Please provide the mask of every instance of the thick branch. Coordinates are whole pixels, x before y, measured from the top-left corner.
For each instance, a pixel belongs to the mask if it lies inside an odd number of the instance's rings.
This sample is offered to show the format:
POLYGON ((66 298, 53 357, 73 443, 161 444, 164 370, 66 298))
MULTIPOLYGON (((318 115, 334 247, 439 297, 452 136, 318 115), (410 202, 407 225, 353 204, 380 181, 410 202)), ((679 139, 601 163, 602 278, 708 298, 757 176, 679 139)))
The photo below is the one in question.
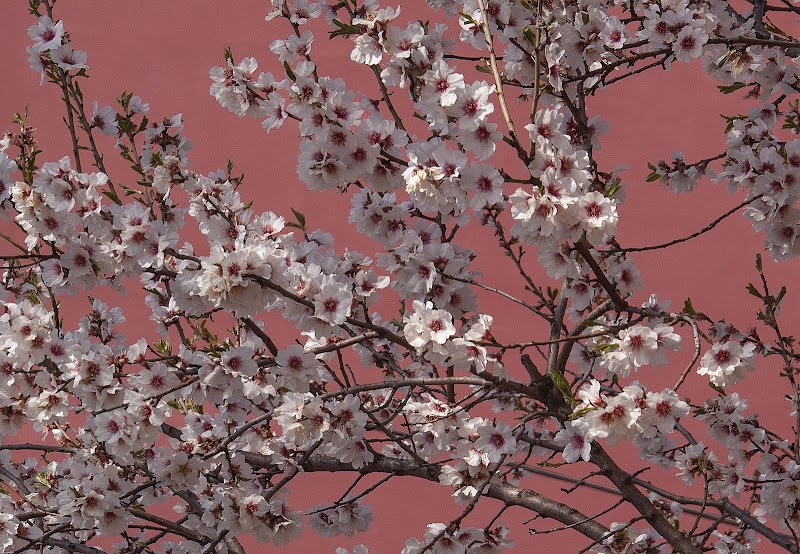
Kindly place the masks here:
POLYGON ((701 550, 694 546, 690 538, 671 524, 666 518, 636 486, 628 473, 622 470, 596 441, 592 446, 592 451, 591 461, 600 468, 603 473, 617 488, 628 503, 632 505, 651 526, 670 544, 675 551, 684 554, 701 554, 701 550))
MULTIPOLYGON (((562 325, 567 306, 568 300, 566 296, 561 295, 561 297, 554 312, 553 320, 551 326, 551 331, 550 340, 555 341, 560 338, 562 325)), ((559 353, 559 342, 553 342, 550 346, 548 355, 547 370, 547 375, 557 373, 559 368, 557 364, 559 353)))
POLYGON ((170 520, 129 506, 127 509, 129 513, 138 518, 158 524, 168 530, 172 533, 201 544, 206 544, 212 540, 203 535, 192 530, 177 524, 170 520))
POLYGON ((588 246, 583 241, 575 242, 575 250, 579 252, 595 274, 596 279, 607 293, 613 302, 615 309, 619 312, 625 311, 627 304, 622 298, 616 288, 608 279, 597 262, 592 256, 588 246))
POLYGON ((102 550, 83 544, 75 542, 71 542, 66 540, 53 538, 54 537, 47 537, 41 541, 44 545, 57 547, 69 552, 75 552, 83 554, 105 554, 102 550))
MULTIPOLYGON (((576 509, 546 497, 534 491, 503 483, 494 483, 485 488, 484 495, 501 501, 508 506, 518 506, 532 511, 570 526, 584 535, 594 540, 599 540, 608 533, 608 529, 599 523, 588 518, 576 509)), ((374 461, 358 469, 354 469, 351 465, 329 456, 319 455, 311 455, 303 465, 303 470, 310 472, 334 472, 357 471, 363 474, 370 473, 385 473, 400 476, 412 476, 439 483, 440 468, 434 465, 422 466, 412 460, 407 460, 377 455, 374 461)), ((275 467, 268 457, 249 452, 244 452, 246 461, 255 469, 270 469, 275 467)))
POLYGON ((686 505, 703 505, 717 509, 722 513, 736 517, 743 523, 775 544, 794 554, 800 552, 791 536, 777 532, 758 520, 754 515, 725 499, 718 500, 695 498, 675 494, 638 478, 632 478, 634 483, 667 499, 686 505))
MULTIPOLYGON (((575 342, 590 335, 582 335, 588 324, 601 316, 611 309, 612 304, 612 300, 606 300, 589 313, 572 331, 566 339, 558 358, 556 368, 558 372, 563 374, 567 362, 575 342)), ((598 336, 603 333, 597 333, 598 336)))

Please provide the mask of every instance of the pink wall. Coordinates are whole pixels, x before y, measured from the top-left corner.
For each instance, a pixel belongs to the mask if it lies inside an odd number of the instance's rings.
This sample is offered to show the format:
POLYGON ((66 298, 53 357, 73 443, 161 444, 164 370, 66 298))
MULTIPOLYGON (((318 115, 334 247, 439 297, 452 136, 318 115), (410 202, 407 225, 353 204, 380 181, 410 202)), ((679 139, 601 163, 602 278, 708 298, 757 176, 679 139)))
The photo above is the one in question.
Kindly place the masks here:
MULTIPOLYGON (((291 206, 306 214, 311 228, 320 227, 335 234, 340 251, 347 247, 371 254, 376 248, 347 225, 349 198, 332 193, 311 193, 296 179, 297 140, 293 121, 268 135, 249 117, 239 121, 208 94, 210 66, 223 65, 223 48, 231 46, 236 60, 255 55, 262 69, 279 75, 277 62, 267 48, 274 38, 286 38, 291 31, 283 21, 263 22, 267 2, 250 0, 233 2, 141 0, 127 3, 92 0, 58 0, 55 12, 71 35, 73 47, 87 51, 90 78, 83 87, 87 100, 111 105, 122 91, 131 91, 151 105, 151 119, 182 112, 186 136, 195 143, 189 155, 194 169, 204 173, 223 167, 229 157, 246 176, 243 197, 253 199, 255 211, 271 210, 289 217, 291 206)), ((722 97, 700 68, 674 63, 672 72, 650 72, 602 91, 590 102, 590 111, 611 123, 611 132, 602 139, 603 148, 597 157, 606 171, 625 163, 632 168, 623 174, 629 198, 620 210, 619 241, 623 246, 647 245, 684 235, 698 229, 743 199, 729 196, 722 185, 706 182, 690 196, 677 197, 656 183, 646 183, 647 163, 670 157, 671 150, 683 151, 688 161, 713 156, 725 150, 724 121, 718 116, 747 110, 735 95, 722 97)), ((741 215, 735 215, 706 236, 666 250, 634 256, 646 283, 641 300, 654 291, 678 310, 689 296, 697 309, 745 329, 754 324, 755 301, 743 288, 758 277, 753 266, 755 254, 762 251, 763 236, 754 233, 741 215)), ((24 30, 35 21, 27 12, 27 1, 3 2, 0 30, 5 42, 0 103, 0 131, 10 128, 12 113, 29 105, 31 124, 38 129, 42 161, 54 161, 71 152, 56 88, 52 85, 38 86, 38 76, 27 68, 25 48, 30 42, 24 30)), ((266 549, 273 552, 332 552, 336 547, 364 543, 374 552, 399 551, 405 537, 423 535, 425 522, 448 521, 458 513, 446 489, 395 478, 371 497, 376 519, 369 535, 323 541, 312 532, 290 547, 266 549)), ((758 378, 735 388, 751 397, 751 408, 761 412, 777 431, 789 433, 788 402, 775 399, 776 367, 763 361, 758 378)), ((520 283, 510 278, 511 265, 492 253, 494 241, 485 228, 469 231, 469 244, 479 255, 474 267, 486 273, 487 281, 522 296, 520 283)), ((518 547, 550 548, 559 552, 579 550, 563 545, 577 536, 566 532, 530 538, 521 523, 529 515, 512 511, 503 516, 518 547)), ((786 282, 791 290, 782 310, 787 331, 799 332, 800 300, 793 287, 798 274, 797 263, 765 266, 774 288, 786 282)), ((332 44, 319 32, 312 54, 323 74, 336 75, 349 52, 350 44, 342 39, 332 44)), ((343 492, 347 482, 339 477, 314 475, 291 496, 299 509, 315 505, 314 488, 324 487, 343 492)), ((692 352, 672 356, 669 368, 643 370, 640 380, 671 386, 692 352)), ((510 308, 494 333, 500 337, 531 337, 531 322, 510 308)), ((100 137, 114 181, 131 180, 124 161, 114 160, 113 139, 100 137)), ((699 400, 708 390, 704 380, 694 375, 683 392, 699 400)), ((404 0, 402 17, 428 18, 426 8, 404 0)), ((374 80, 348 81, 350 87, 376 97, 374 80)), ((589 513, 614 501, 598 492, 591 505, 578 505, 589 513)), ((125 308, 129 322, 150 315, 145 306, 125 308)), ((561 485, 538 480, 530 485, 557 496, 561 485)), ((485 501, 476 512, 488 520, 497 506, 485 501)), ((627 468, 639 469, 642 461, 628 457, 627 468)), ((494 161, 512 168, 513 158, 500 158, 494 161)), ((537 529, 546 529, 550 522, 533 522, 537 529)), ((127 332, 131 342, 135 341, 133 325, 127 332)), ((547 283, 544 270, 533 273, 547 283)), ((135 299, 137 283, 128 283, 135 299)))

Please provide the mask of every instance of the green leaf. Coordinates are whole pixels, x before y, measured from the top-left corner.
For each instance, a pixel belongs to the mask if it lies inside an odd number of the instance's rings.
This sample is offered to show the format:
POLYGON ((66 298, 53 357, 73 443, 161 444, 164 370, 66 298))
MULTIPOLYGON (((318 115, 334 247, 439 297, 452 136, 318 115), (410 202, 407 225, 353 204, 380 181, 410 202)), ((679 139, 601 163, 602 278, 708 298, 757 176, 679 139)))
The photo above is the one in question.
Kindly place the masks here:
POLYGON ((767 17, 768 23, 764 26, 764 30, 770 33, 784 37, 788 39, 793 38, 789 34, 778 27, 771 19, 767 17))
POLYGON ((764 298, 751 282, 749 283, 746 288, 750 294, 762 300, 764 298))
POLYGON ((693 307, 690 299, 688 297, 685 301, 684 306, 682 312, 690 316, 694 317, 697 313, 693 307))
POLYGON ((775 304, 774 302, 775 309, 781 303, 783 299, 787 292, 787 287, 783 285, 779 293, 775 299, 775 304))
POLYGON ((721 85, 716 87, 724 94, 729 94, 734 92, 746 86, 746 84, 742 82, 736 82, 731 85, 721 85))
POLYGON ((614 180, 605 192, 604 195, 607 199, 611 197, 621 188, 621 178, 617 177, 614 180))
POLYGON ((294 82, 296 81, 296 76, 295 74, 289 65, 288 62, 284 62, 284 67, 287 77, 294 82))
POLYGON ((168 402, 167 400, 167 405, 175 409, 181 413, 185 413, 182 406, 176 401, 174 400, 169 400, 168 402))
POLYGON ((163 340, 158 341, 160 342, 154 344, 153 347, 156 352, 163 356, 171 356, 171 349, 169 343, 163 340))
POLYGON ((577 403, 576 402, 569 385, 565 378, 561 374, 557 373, 549 373, 550 377, 556 387, 564 396, 567 399, 573 404, 577 403))
POLYGON ((608 343, 606 344, 602 344, 593 346, 592 349, 596 351, 605 352, 610 352, 618 349, 620 344, 612 343, 608 343))
POLYGON ((598 408, 594 406, 590 406, 573 412, 569 417, 570 420, 574 420, 579 418, 586 414, 591 412, 597 410, 598 408))
POLYGON ((14 112, 13 116, 13 120, 14 124, 19 125, 21 129, 26 125, 26 121, 28 116, 29 105, 26 105, 24 115, 18 112, 14 112))
POLYGON ((40 16, 39 9, 39 8, 41 4, 41 0, 30 0, 29 5, 29 12, 31 15, 40 16))
POLYGON ((299 224, 299 228, 305 232, 306 226, 306 219, 304 215, 298 211, 293 208, 290 209, 293 213, 299 224))
POLYGON ((647 176, 646 181, 647 182, 654 182, 660 180, 662 176, 661 174, 654 170, 654 171, 647 176))
POLYGON ((141 193, 141 191, 119 183, 120 188, 125 192, 125 197, 132 195, 141 193))
POLYGON ((745 118, 739 114, 735 116, 725 116, 724 114, 720 114, 720 118, 721 117, 726 120, 727 123, 725 131, 727 133, 731 131, 736 120, 745 118))
POLYGON ((106 196, 110 199, 116 204, 121 204, 121 202, 118 196, 114 191, 110 190, 105 190, 101 193, 106 196))
POLYGON ((709 382, 709 386, 722 396, 724 397, 728 395, 727 394, 724 388, 709 382))
POLYGON ((128 106, 131 98, 132 98, 132 93, 128 93, 127 91, 123 91, 121 95, 116 100, 117 102, 123 110, 123 111, 127 111, 128 106))
POLYGON ((536 42, 535 43, 535 38, 532 31, 531 31, 530 27, 525 27, 523 30, 523 35, 530 44, 535 46, 536 42))
POLYGON ((344 23, 335 19, 331 22, 339 28, 329 32, 329 38, 333 38, 337 36, 341 36, 348 37, 361 33, 361 29, 357 26, 349 24, 344 23))
POLYGON ((467 24, 478 26, 479 25, 478 23, 472 16, 468 14, 463 12, 459 12, 459 14, 464 20, 467 24))

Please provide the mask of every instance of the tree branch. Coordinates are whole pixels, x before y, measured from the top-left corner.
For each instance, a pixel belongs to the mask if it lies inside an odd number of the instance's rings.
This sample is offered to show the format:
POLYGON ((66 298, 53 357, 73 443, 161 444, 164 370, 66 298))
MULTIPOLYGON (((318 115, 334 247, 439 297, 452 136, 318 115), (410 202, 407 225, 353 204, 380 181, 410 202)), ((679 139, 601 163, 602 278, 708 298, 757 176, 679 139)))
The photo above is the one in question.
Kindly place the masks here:
MULTIPOLYGON (((569 506, 546 497, 532 490, 518 487, 505 483, 491 483, 484 492, 483 496, 493 498, 511 506, 518 506, 535 512, 544 517, 556 520, 563 524, 571 526, 584 535, 594 540, 600 539, 608 530, 604 525, 590 519, 579 511, 569 506)), ((338 472, 383 473, 401 476, 412 476, 438 483, 441 470, 436 464, 422 467, 416 462, 377 454, 374 461, 356 469, 351 465, 329 456, 311 455, 303 465, 303 469, 308 472, 338 472)), ((276 469, 269 457, 250 452, 243 452, 246 461, 255 469, 276 469)))

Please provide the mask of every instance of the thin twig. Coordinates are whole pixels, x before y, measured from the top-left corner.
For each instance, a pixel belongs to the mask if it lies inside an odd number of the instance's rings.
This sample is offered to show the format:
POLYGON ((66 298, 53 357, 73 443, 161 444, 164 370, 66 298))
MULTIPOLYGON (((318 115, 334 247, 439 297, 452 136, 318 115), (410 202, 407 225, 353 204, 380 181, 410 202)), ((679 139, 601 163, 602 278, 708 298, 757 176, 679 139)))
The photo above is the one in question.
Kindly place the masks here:
POLYGON ((761 198, 764 194, 760 194, 750 199, 743 201, 720 216, 700 230, 687 236, 664 243, 642 247, 616 248, 611 249, 610 252, 637 252, 661 249, 690 240, 711 230, 726 218, 747 205, 761 198))
POLYGON ((699 358, 700 356, 700 340, 698 327, 696 323, 693 319, 684 316, 680 319, 687 322, 691 325, 693 333, 694 354, 692 359, 682 373, 679 379, 673 389, 676 393, 679 387, 680 387, 699 358))

